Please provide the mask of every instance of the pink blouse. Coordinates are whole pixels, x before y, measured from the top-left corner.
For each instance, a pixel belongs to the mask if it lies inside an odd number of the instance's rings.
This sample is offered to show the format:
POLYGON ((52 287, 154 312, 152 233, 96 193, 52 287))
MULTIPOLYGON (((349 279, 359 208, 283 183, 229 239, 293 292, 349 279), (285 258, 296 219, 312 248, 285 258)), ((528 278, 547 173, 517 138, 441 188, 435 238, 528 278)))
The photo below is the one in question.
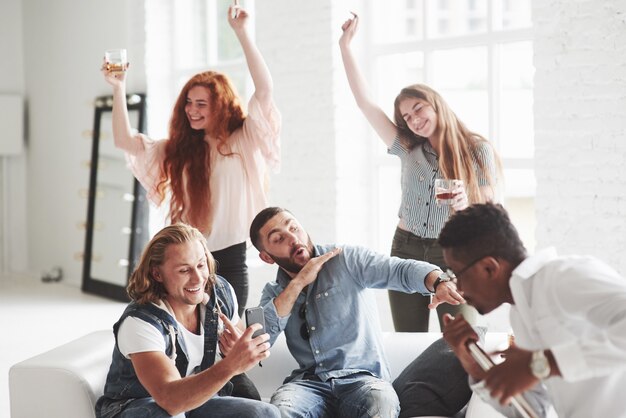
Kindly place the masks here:
MULTIPOLYGON (((247 240, 251 223, 256 214, 268 205, 266 192, 268 169, 275 173, 280 170, 280 138, 281 116, 272 101, 263 107, 253 94, 248 105, 248 114, 242 127, 233 132, 227 141, 234 155, 224 156, 216 152, 211 153, 214 159, 210 182, 213 213, 212 232, 206 237, 210 252, 220 250, 247 240)), ((148 199, 157 206, 159 205, 157 187, 161 175, 162 163, 165 157, 165 145, 167 140, 155 140, 140 134, 136 139, 123 148, 126 154, 128 164, 134 175, 146 190, 148 199)))

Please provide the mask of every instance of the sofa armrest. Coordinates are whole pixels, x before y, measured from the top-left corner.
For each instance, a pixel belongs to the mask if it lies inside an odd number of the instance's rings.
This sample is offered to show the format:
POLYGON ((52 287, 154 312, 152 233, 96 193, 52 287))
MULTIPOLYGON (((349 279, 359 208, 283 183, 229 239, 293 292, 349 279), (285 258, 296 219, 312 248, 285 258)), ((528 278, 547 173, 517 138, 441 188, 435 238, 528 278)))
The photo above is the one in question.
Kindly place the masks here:
POLYGON ((104 330, 94 332, 14 365, 9 369, 9 383, 11 418, 29 418, 39 416, 45 416, 49 418, 76 418, 95 417, 94 407, 98 398, 102 393, 111 360, 114 338, 111 330, 104 330))

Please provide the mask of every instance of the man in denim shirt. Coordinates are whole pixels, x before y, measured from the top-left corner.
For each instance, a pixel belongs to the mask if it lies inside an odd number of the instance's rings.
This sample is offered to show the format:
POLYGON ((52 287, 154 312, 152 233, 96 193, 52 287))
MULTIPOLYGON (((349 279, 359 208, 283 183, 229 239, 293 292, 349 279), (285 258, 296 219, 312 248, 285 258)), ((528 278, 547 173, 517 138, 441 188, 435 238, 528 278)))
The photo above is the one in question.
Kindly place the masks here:
POLYGON ((435 294, 430 307, 434 307, 443 302, 457 304, 465 302, 453 282, 442 280, 442 272, 435 266, 428 263, 385 256, 360 247, 344 246, 340 248, 330 245, 314 245, 306 232, 290 212, 281 208, 271 207, 260 211, 251 224, 251 239, 263 261, 280 266, 276 281, 266 284, 261 299, 265 314, 266 329, 272 345, 280 333, 284 330, 289 349, 299 365, 272 397, 271 402, 280 409, 282 417, 317 417, 330 416, 353 417, 397 417, 400 409, 397 396, 389 382, 390 376, 384 354, 376 300, 369 288, 398 290, 409 293, 435 294))

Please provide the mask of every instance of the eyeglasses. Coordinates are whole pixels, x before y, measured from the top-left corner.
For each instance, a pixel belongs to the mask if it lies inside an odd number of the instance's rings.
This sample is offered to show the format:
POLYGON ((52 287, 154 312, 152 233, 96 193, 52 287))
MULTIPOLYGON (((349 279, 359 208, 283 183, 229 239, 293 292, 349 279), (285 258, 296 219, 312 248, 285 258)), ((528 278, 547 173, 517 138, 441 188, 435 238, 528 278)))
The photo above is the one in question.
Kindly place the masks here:
POLYGON ((308 340, 310 337, 310 333, 308 325, 306 319, 306 302, 301 305, 301 307, 299 310, 299 317, 304 321, 300 329, 300 335, 304 340, 308 340))
POLYGON ((475 264, 479 261, 486 257, 487 256, 480 256, 482 257, 476 259, 465 266, 457 273, 453 272, 450 268, 446 269, 446 273, 450 279, 455 280, 464 273, 475 264))

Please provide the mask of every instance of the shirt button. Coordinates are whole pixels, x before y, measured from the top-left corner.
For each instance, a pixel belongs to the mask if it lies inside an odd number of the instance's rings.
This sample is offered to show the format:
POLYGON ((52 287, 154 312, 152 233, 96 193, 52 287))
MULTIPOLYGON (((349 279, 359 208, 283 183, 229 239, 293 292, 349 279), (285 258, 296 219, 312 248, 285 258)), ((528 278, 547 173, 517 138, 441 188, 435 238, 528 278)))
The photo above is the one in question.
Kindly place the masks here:
POLYGON ((423 223, 423 226, 427 226, 427 224, 425 223, 423 223))
POLYGON ((315 353, 318 354, 319 354, 319 350, 315 350, 315 353))
POLYGON ((323 366, 323 363, 321 363, 317 364, 321 367, 323 366))
POLYGON ((311 326, 310 328, 313 332, 316 328, 314 326, 311 326))
POLYGON ((328 292, 325 292, 324 295, 327 296, 328 296, 328 292))

